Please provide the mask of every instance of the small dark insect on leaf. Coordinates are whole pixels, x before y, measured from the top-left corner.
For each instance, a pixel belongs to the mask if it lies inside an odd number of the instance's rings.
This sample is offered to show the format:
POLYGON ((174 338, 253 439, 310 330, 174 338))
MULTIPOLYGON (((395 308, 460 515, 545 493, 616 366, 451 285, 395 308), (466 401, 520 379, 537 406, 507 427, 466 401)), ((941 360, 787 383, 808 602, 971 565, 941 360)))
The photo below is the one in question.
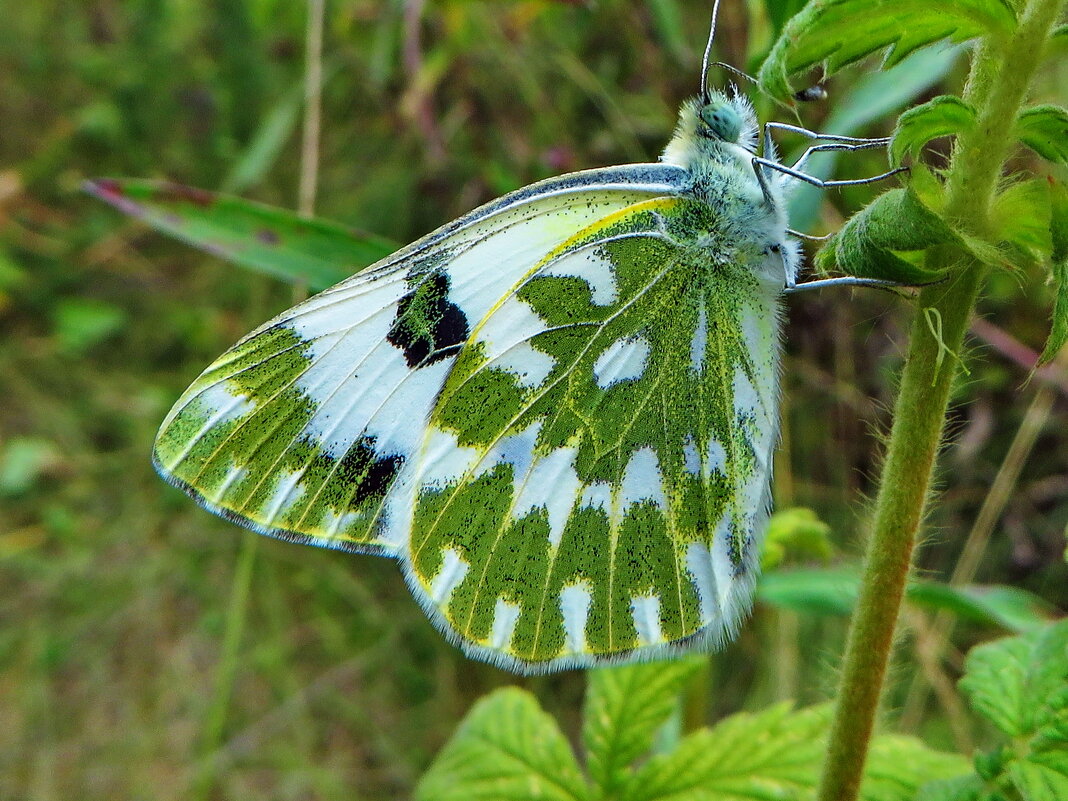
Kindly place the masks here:
POLYGON ((818 84, 797 91, 792 94, 793 98, 800 102, 809 102, 826 99, 827 93, 823 86, 818 84))

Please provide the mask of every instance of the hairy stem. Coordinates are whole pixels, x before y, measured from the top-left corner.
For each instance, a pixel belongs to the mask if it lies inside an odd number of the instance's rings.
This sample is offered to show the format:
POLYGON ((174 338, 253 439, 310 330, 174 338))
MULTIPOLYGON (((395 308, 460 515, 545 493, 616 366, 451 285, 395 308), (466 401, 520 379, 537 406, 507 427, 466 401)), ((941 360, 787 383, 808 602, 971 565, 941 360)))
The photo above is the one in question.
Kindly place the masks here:
MULTIPOLYGON (((818 796, 821 801, 853 801, 857 797, 917 534, 928 495, 934 462, 942 437, 945 415, 965 332, 988 268, 957 248, 946 246, 929 250, 929 266, 946 270, 951 278, 921 291, 895 409, 889 445, 876 502, 873 529, 868 544, 861 592, 849 632, 836 711, 818 796)), ((950 219, 980 235, 988 233, 990 211, 1001 170, 1012 141, 1011 129, 1064 0, 1028 0, 1021 12, 1018 27, 1005 42, 985 41, 976 51, 964 97, 978 112, 976 127, 958 138, 946 184, 946 214, 950 219)))

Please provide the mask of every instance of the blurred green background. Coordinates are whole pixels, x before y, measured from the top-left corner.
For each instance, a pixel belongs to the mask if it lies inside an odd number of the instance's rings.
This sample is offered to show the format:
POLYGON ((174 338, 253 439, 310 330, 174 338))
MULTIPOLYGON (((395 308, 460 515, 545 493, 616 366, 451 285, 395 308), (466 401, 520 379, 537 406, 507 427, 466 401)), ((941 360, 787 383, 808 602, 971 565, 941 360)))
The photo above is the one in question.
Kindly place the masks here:
MULTIPOLYGON (((439 637, 410 598, 394 563, 258 539, 200 509, 154 476, 148 456, 156 427, 181 390, 219 353, 256 325, 292 303, 297 289, 168 240, 81 193, 82 181, 99 175, 162 178, 293 208, 298 199, 306 6, 282 0, 39 0, 5 5, 0 33, 0 764, 0 799, 403 798, 474 698, 501 683, 526 685, 573 733, 584 683, 581 673, 524 680, 464 659, 439 637)), ((318 214, 403 243, 501 193, 558 172, 656 157, 670 134, 679 102, 695 91, 710 4, 667 0, 624 2, 330 0, 326 5, 318 214)), ((1060 610, 1068 608, 1064 539, 1068 506, 1068 360, 1028 383, 1027 361, 1045 340, 1052 297, 1040 270, 1027 268, 993 277, 965 362, 920 562, 921 576, 947 581, 964 555, 960 580, 1024 588, 1060 610)), ((857 562, 909 319, 909 303, 887 293, 840 291, 790 299, 776 503, 811 507, 831 527, 835 566, 857 562)), ((761 604, 735 644, 716 657, 685 709, 690 723, 788 698, 811 703, 831 695, 847 619, 812 593, 808 602, 761 604)), ((983 622, 959 622, 946 647, 930 606, 906 609, 887 722, 945 749, 983 742, 985 734, 964 717, 953 687, 965 649, 1004 630, 983 622)), ((958 86, 967 67, 959 51, 923 51, 887 77, 874 62, 828 81, 829 100, 800 108, 803 124, 840 133, 887 134, 904 106, 958 86)), ((726 2, 716 57, 752 70, 799 1, 726 2)), ((860 187, 799 197, 793 218, 814 233, 828 232, 880 190, 860 187)), ((871 151, 837 160, 839 177, 871 175, 886 169, 884 155, 871 151)), ((1063 103, 1068 70, 1062 59, 1043 74, 1038 99, 1063 103)), ((755 97, 762 116, 795 117, 755 97)), ((1049 168, 1021 157, 1015 166, 1041 173, 1049 168)))

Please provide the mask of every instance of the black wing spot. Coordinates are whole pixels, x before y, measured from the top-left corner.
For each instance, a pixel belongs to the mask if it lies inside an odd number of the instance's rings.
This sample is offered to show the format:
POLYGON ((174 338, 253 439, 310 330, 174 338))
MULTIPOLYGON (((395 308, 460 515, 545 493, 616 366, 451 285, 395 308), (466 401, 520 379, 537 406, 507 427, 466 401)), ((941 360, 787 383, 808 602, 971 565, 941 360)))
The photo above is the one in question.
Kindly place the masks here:
POLYGON ((419 279, 419 283, 400 299, 394 324, 386 339, 403 352, 408 365, 414 368, 428 365, 459 352, 461 346, 468 338, 470 333, 467 318, 459 307, 448 300, 449 280, 445 273, 440 271, 419 279))
POLYGON ((337 478, 344 483, 356 485, 351 505, 356 508, 369 498, 384 497, 404 462, 404 456, 395 454, 382 456, 377 455, 374 448, 375 441, 374 437, 363 436, 342 456, 337 467, 337 478))

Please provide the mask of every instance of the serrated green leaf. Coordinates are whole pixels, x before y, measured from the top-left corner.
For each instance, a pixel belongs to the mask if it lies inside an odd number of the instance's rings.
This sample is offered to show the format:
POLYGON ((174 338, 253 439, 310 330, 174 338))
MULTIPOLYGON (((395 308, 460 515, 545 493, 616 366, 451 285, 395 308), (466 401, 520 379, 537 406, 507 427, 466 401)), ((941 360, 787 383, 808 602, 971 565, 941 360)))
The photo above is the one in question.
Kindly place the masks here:
POLYGON ((1068 755, 1052 755, 1052 759, 1032 756, 1027 759, 1015 761, 1009 765, 1007 773, 1014 787, 1018 790, 1023 801, 1065 801, 1068 797, 1068 755))
POLYGON ((642 664, 591 671, 584 712, 583 741, 587 754, 587 769, 594 782, 608 795, 624 779, 628 765, 649 750, 657 730, 674 711, 685 682, 700 668, 705 658, 697 657, 666 663, 642 664))
POLYGON ((330 286, 394 251, 395 244, 382 238, 357 232, 336 223, 316 218, 303 218, 290 211, 178 185, 140 180, 102 180, 86 183, 86 191, 131 216, 142 220, 154 228, 228 261, 291 282, 303 282, 313 292, 330 286))
POLYGON ((1014 131, 1015 137, 1044 158, 1057 164, 1068 165, 1068 109, 1054 105, 1041 105, 1024 110, 1017 118, 1014 131))
POLYGON ((885 62, 889 67, 920 47, 944 39, 959 41, 986 35, 1000 37, 1010 32, 1016 22, 1012 6, 1001 0, 951 0, 936 4, 915 0, 813 0, 788 22, 757 75, 760 84, 775 97, 785 100, 793 93, 789 78, 823 61, 828 74, 884 48, 890 48, 885 62))
POLYGON ((1050 191, 1049 182, 1043 179, 1033 179, 1012 184, 997 196, 992 213, 992 222, 999 242, 1013 251, 1018 262, 1044 265, 1049 261, 1052 251, 1050 191))
POLYGON ((588 787, 567 741, 554 720, 541 709, 536 699, 528 692, 515 688, 505 688, 496 691, 481 700, 474 706, 418 784, 414 796, 417 801, 577 801, 588 797, 588 787))
POLYGON ((931 781, 921 785, 915 796, 915 801, 979 801, 983 786, 982 780, 973 774, 969 774, 947 779, 931 781))
POLYGON ((1031 737, 1048 725, 1058 725, 1068 712, 1068 619, 1028 634, 1000 640, 974 648, 968 655, 965 666, 966 674, 959 685, 969 698, 973 707, 1003 732, 1012 737, 1031 737))
POLYGON ((944 136, 958 135, 974 126, 976 117, 974 109, 960 98, 952 95, 942 95, 907 111, 900 116, 889 149, 891 165, 900 165, 905 155, 916 155, 929 140, 944 136))
POLYGON ((873 740, 865 767, 860 796, 865 801, 913 801, 920 787, 931 780, 958 777, 969 769, 969 761, 961 755, 936 751, 928 747, 916 738, 896 735, 882 735, 873 740))
POLYGON ((1068 186, 1062 183, 1050 181, 1049 195, 1051 252, 1051 279, 1054 289, 1054 306, 1052 316, 1051 331, 1038 362, 1040 365, 1050 362, 1068 341, 1068 186))
POLYGON ((746 799, 789 798, 811 793, 818 779, 820 761, 831 708, 825 705, 792 712, 789 704, 780 704, 754 714, 742 713, 731 716, 710 729, 703 729, 686 736, 672 753, 652 757, 627 783, 620 794, 621 801, 653 801, 660 798, 678 801, 742 801, 746 799))
MULTIPOLYGON (((755 713, 742 713, 731 716, 710 729, 703 729, 688 735, 672 753, 653 757, 627 782, 619 796, 624 801, 737 801, 810 797, 817 783, 831 709, 828 705, 793 711, 787 703, 755 713)), ((873 739, 860 796, 865 801, 911 801, 920 785, 928 780, 956 775, 967 769, 967 761, 959 756, 932 751, 912 737, 882 736, 873 739)))

